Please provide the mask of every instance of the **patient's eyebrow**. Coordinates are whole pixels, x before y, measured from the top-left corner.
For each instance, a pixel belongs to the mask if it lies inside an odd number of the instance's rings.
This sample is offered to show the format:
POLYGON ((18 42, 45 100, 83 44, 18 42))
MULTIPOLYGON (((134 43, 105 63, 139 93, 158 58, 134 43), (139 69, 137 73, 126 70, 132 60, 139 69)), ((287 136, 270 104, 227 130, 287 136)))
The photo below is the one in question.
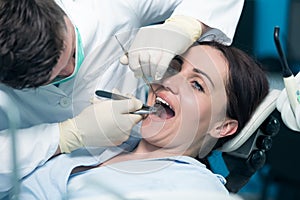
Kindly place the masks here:
POLYGON ((193 72, 195 72, 201 74, 206 77, 214 88, 215 88, 215 86, 213 82, 209 76, 204 72, 197 68, 193 68, 193 72))

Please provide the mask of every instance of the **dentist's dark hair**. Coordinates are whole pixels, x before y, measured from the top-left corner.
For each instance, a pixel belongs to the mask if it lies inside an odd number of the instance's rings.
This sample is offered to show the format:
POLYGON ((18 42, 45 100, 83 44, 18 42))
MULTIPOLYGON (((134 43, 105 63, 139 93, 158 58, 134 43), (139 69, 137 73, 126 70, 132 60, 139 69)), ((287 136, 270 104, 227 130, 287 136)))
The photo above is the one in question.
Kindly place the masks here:
POLYGON ((65 14, 61 8, 52 0, 0 0, 0 82, 16 89, 31 88, 35 88, 44 84, 49 80, 53 68, 57 63, 63 48, 63 43, 66 26, 64 19, 65 14))
POLYGON ((227 103, 226 116, 230 118, 238 121, 238 128, 236 133, 230 136, 224 137, 219 139, 215 147, 216 148, 220 147, 227 141, 231 139, 237 135, 244 127, 251 117, 257 107, 261 103, 268 93, 269 89, 269 85, 268 80, 265 73, 262 69, 262 66, 259 62, 249 55, 241 50, 232 46, 227 46, 220 44, 216 42, 204 42, 200 45, 207 45, 212 47, 220 51, 223 55, 227 61, 229 68, 229 74, 227 82, 225 83, 225 87, 227 98, 227 103))

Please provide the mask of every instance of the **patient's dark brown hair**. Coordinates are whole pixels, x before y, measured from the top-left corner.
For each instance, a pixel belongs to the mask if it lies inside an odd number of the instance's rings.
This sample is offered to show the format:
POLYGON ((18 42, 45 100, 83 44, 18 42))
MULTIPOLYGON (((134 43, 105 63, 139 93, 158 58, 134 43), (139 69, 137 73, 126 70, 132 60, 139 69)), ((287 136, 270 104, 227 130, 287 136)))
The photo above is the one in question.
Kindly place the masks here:
POLYGON ((61 8, 52 0, 0 0, 0 82, 17 89, 36 87, 42 85, 48 81, 50 77, 52 69, 56 64, 63 48, 64 33, 66 29, 64 18, 65 14, 61 8))
POLYGON ((220 147, 223 144, 237 135, 243 128, 250 119, 253 113, 258 106, 266 96, 269 90, 269 85, 268 80, 264 71, 263 71, 260 63, 243 51, 237 48, 231 46, 227 46, 220 44, 216 42, 204 42, 199 45, 207 45, 212 47, 220 51, 224 56, 228 63, 229 69, 229 73, 228 80, 225 86, 227 97, 227 103, 226 116, 230 118, 238 121, 238 128, 236 133, 230 136, 219 139, 215 147, 216 148, 220 147))
MULTIPOLYGON (((269 90, 269 84, 266 76, 264 71, 263 71, 260 63, 243 51, 239 49, 232 46, 226 46, 216 42, 197 42, 192 46, 199 45, 206 45, 214 48, 217 50, 219 50, 227 61, 229 69, 228 75, 228 79, 225 83, 225 87, 227 99, 226 116, 230 118, 238 121, 238 127, 236 133, 226 137, 220 138, 216 144, 214 149, 218 148, 226 142, 236 136, 243 128, 250 119, 253 113, 258 106, 266 96, 269 90)), ((179 55, 173 59, 177 60, 178 65, 171 63, 165 75, 165 79, 166 78, 175 74, 181 70, 182 61, 179 55)))

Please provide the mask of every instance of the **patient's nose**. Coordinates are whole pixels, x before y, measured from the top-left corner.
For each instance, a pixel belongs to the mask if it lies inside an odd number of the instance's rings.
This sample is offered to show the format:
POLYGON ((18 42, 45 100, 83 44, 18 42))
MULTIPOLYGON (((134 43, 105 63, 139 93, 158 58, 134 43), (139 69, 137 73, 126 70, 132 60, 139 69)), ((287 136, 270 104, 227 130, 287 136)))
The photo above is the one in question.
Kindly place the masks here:
POLYGON ((180 86, 185 83, 185 78, 180 74, 182 73, 176 73, 178 74, 169 77, 162 80, 162 85, 167 89, 173 93, 176 94, 178 94, 180 86))

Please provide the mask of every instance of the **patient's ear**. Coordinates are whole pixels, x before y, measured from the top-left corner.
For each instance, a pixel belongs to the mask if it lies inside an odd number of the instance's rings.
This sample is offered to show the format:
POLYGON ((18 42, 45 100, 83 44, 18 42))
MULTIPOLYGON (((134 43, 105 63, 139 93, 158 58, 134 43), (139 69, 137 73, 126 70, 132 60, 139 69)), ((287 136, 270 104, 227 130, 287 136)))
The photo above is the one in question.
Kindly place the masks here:
POLYGON ((230 119, 226 119, 224 123, 218 127, 217 126, 218 133, 219 131, 219 135, 218 137, 220 138, 232 135, 232 134, 236 133, 238 126, 238 121, 236 120, 230 119))

